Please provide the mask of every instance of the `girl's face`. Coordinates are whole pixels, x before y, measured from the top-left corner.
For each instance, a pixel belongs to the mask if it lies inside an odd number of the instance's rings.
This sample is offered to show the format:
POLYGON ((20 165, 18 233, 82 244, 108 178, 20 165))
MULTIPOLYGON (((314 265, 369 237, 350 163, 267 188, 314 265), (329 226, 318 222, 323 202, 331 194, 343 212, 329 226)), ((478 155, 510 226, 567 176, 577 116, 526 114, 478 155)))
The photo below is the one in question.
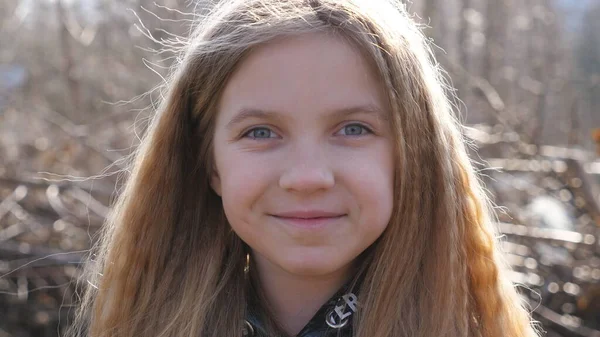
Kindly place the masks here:
POLYGON ((359 51, 339 37, 322 34, 311 34, 277 40, 252 51, 229 80, 220 99, 214 139, 215 168, 211 185, 221 197, 227 218, 236 234, 250 246, 259 265, 300 276, 324 276, 347 272, 353 260, 379 237, 386 227, 392 213, 394 168, 392 131, 387 121, 389 110, 386 97, 377 78, 359 51))

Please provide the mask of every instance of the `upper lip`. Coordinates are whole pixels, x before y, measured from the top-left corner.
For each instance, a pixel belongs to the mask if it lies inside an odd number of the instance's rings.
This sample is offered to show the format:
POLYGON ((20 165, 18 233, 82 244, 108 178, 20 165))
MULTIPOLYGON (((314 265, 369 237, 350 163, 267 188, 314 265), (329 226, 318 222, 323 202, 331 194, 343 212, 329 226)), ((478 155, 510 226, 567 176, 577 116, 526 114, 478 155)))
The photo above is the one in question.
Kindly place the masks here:
POLYGON ((305 219, 320 218, 324 218, 339 217, 345 215, 344 213, 330 211, 320 210, 301 210, 297 211, 293 211, 279 212, 276 214, 272 214, 273 216, 285 218, 298 218, 305 219))

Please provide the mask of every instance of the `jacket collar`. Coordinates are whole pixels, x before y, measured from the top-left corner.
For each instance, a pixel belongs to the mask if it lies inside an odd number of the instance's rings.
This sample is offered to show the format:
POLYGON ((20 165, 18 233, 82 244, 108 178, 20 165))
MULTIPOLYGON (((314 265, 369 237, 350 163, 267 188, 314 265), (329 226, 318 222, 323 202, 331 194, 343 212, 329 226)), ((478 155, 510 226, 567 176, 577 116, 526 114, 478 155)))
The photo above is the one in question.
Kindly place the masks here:
MULTIPOLYGON (((315 314, 297 335, 297 337, 314 337, 337 336, 352 336, 352 320, 358 305, 358 298, 349 288, 349 284, 346 284, 323 305, 315 314)), ((247 318, 245 322, 245 327, 242 336, 255 337, 268 337, 265 326, 262 321, 258 306, 249 304, 248 309, 247 318)))

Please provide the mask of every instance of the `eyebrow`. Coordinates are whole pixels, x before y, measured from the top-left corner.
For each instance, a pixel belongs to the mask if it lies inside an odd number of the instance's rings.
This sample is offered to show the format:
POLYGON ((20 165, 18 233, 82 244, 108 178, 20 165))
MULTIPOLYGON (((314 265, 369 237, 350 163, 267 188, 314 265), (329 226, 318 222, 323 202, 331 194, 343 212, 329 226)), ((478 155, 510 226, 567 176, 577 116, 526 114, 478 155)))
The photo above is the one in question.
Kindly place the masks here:
MULTIPOLYGON (((332 114, 327 116, 326 118, 340 119, 341 118, 360 113, 373 114, 383 121, 388 121, 389 119, 388 114, 383 111, 382 109, 375 105, 359 105, 335 110, 332 114)), ((247 119, 253 118, 260 119, 282 119, 282 115, 275 111, 264 110, 253 108, 242 108, 227 124, 226 128, 231 128, 247 119)))

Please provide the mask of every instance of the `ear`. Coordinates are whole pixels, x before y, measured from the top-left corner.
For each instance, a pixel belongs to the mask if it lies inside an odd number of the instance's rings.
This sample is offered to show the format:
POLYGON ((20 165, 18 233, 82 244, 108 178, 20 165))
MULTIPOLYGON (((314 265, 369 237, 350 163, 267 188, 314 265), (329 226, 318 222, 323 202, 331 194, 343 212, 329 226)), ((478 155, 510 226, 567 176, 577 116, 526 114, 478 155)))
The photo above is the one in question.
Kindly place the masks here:
POLYGON ((221 196, 221 180, 217 170, 215 167, 213 167, 210 178, 210 185, 217 195, 221 196))

